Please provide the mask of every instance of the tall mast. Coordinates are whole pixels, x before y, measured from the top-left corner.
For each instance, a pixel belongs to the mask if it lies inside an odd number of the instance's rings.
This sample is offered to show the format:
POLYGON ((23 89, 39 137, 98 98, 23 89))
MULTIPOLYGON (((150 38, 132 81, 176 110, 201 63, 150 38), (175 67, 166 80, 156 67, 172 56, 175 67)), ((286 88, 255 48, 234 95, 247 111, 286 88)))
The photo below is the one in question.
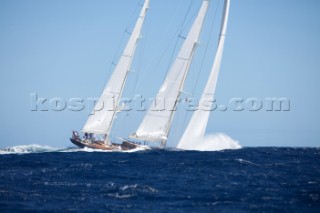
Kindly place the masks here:
POLYGON ((92 113, 89 117, 86 123, 83 128, 83 132, 106 135, 105 143, 107 143, 109 139, 109 134, 111 130, 117 111, 117 107, 123 91, 129 71, 131 67, 132 62, 138 41, 140 38, 142 28, 146 15, 149 5, 150 0, 146 0, 142 8, 138 19, 127 44, 120 58, 118 63, 109 80, 105 88, 92 113))
POLYGON ((206 103, 206 107, 212 108, 212 105, 216 88, 223 52, 225 40, 228 21, 229 12, 230 4, 230 0, 225 0, 223 17, 221 23, 221 27, 219 40, 216 54, 211 72, 207 83, 200 100, 200 108, 196 111, 194 113, 177 147, 181 149, 193 149, 195 142, 199 141, 199 139, 203 138, 207 125, 210 114, 210 110, 201 109, 201 104, 206 103))
POLYGON ((146 114, 136 133, 129 136, 132 138, 149 141, 162 142, 162 146, 165 146, 174 114, 176 104, 190 67, 199 37, 207 11, 209 3, 209 0, 204 0, 188 35, 185 40, 179 53, 169 71, 157 95, 150 108, 146 114), (165 100, 165 110, 158 110, 156 106, 157 100, 165 100))

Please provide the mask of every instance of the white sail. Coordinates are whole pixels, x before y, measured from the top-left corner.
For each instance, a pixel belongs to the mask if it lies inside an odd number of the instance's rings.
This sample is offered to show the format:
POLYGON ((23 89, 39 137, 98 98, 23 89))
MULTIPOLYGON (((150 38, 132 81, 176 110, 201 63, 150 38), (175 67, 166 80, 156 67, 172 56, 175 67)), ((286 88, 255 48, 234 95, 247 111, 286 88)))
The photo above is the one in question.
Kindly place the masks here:
POLYGON ((130 69, 137 43, 140 37, 141 31, 145 18, 147 10, 149 6, 149 0, 145 0, 145 2, 143 6, 138 19, 123 53, 120 58, 118 63, 109 80, 100 98, 96 104, 94 109, 92 113, 89 117, 82 131, 87 133, 102 134, 108 135, 111 129, 115 116, 117 112, 117 106, 122 94, 123 89, 127 78, 128 72, 130 69))
POLYGON ((158 93, 149 110, 146 114, 136 133, 130 135, 130 137, 142 140, 153 141, 166 141, 169 130, 173 116, 176 103, 178 97, 182 88, 190 66, 199 36, 207 10, 209 2, 208 0, 204 0, 198 14, 186 39, 183 44, 181 49, 176 59, 170 69, 158 93), (161 102, 164 101, 165 105, 160 107, 161 109, 157 108, 157 102, 161 102))
POLYGON ((230 4, 230 0, 225 0, 224 13, 221 26, 221 32, 217 50, 213 66, 207 83, 200 100, 200 105, 198 110, 194 112, 194 113, 177 147, 181 149, 193 149, 194 145, 199 139, 203 138, 207 125, 209 117, 211 111, 208 109, 212 108, 212 105, 216 88, 217 81, 221 63, 224 46, 227 27, 229 11, 230 4))

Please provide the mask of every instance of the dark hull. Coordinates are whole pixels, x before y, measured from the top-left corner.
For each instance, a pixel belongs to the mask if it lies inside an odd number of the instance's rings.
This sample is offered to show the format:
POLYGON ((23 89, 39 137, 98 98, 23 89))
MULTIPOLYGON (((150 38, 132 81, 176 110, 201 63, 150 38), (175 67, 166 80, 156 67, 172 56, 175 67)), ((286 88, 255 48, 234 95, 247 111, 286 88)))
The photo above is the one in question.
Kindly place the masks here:
POLYGON ((85 148, 86 146, 80 141, 70 138, 70 140, 72 143, 80 148, 85 148))
POLYGON ((120 146, 122 150, 130 150, 135 149, 141 146, 139 145, 138 145, 129 141, 123 141, 121 145, 120 146))
POLYGON ((115 144, 107 145, 102 142, 87 143, 84 141, 82 141, 79 139, 70 138, 70 139, 72 143, 80 148, 85 148, 85 147, 93 149, 106 150, 112 150, 119 151, 123 150, 123 151, 135 149, 139 147, 140 147, 140 145, 133 143, 129 141, 123 141, 122 144, 115 144))

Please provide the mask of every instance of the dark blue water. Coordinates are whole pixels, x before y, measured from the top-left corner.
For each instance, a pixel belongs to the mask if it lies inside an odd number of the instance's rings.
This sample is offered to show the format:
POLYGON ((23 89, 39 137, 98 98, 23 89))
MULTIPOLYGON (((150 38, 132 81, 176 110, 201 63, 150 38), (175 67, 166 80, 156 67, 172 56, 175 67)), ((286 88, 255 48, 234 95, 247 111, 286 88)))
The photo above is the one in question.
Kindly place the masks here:
POLYGON ((20 155, 0 155, 0 211, 64 211, 68 210, 81 211, 124 212, 320 212, 320 149, 280 148, 243 148, 245 149, 215 152, 151 151, 128 153, 75 152, 67 153, 56 152, 20 155))

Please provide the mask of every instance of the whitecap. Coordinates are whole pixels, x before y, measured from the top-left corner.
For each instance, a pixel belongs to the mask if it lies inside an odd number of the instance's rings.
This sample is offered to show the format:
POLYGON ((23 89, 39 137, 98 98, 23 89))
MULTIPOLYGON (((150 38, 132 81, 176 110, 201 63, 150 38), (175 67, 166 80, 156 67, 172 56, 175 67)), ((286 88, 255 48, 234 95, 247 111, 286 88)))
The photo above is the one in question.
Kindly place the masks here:
POLYGON ((66 148, 54 148, 49 146, 45 146, 34 144, 30 144, 32 145, 25 145, 9 147, 5 148, 0 150, 0 154, 21 154, 36 153, 53 152, 57 152, 62 150, 66 148))

